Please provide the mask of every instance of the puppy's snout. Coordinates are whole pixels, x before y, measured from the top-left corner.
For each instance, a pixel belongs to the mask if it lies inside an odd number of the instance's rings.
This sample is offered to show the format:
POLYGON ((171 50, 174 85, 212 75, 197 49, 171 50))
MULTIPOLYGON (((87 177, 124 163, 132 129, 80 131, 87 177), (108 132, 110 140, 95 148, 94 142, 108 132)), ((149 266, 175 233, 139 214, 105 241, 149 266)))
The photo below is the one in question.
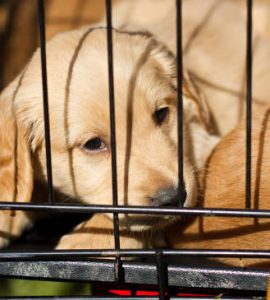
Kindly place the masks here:
MULTIPOLYGON (((178 189, 174 187, 170 187, 172 188, 168 188, 160 190, 151 198, 152 202, 152 205, 156 207, 178 207, 179 205, 178 189)), ((184 189, 184 193, 182 199, 181 204, 184 205, 186 198, 187 194, 185 188, 184 189)))

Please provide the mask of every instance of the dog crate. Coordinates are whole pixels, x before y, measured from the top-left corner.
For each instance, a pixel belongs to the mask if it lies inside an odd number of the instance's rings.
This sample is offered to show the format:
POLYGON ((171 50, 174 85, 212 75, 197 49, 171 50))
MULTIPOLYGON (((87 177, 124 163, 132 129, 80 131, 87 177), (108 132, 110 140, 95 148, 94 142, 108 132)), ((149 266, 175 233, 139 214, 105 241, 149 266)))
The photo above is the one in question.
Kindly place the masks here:
MULTIPOLYGON (((37 211, 62 213, 89 214, 100 212, 113 214, 115 249, 77 250, 54 250, 50 251, 34 250, 0 250, 0 277, 7 277, 45 279, 60 281, 75 281, 93 283, 92 295, 86 298, 108 299, 106 298, 151 299, 179 298, 186 299, 265 299, 269 275, 269 271, 265 269, 226 267, 212 267, 201 262, 204 258, 215 257, 270 258, 270 251, 254 250, 245 249, 241 250, 185 249, 121 249, 119 238, 119 225, 118 214, 123 213, 150 214, 189 215, 208 217, 270 218, 270 211, 250 209, 251 193, 251 182, 252 86, 252 0, 247 0, 246 90, 247 119, 246 128, 246 209, 184 208, 179 206, 174 208, 119 206, 118 201, 117 188, 115 122, 114 101, 113 55, 111 0, 106 0, 107 34, 108 52, 110 121, 111 137, 113 204, 108 206, 102 205, 79 205, 55 203, 54 198, 51 159, 50 132, 47 85, 45 20, 44 13, 44 0, 37 0, 38 4, 39 29, 40 35, 45 134, 48 183, 48 203, 32 203, 0 202, 0 209, 5 210, 37 211)), ((177 16, 177 78, 178 86, 182 88, 182 0, 176 0, 175 12, 177 16)), ((178 158, 179 174, 179 183, 183 183, 183 156, 182 121, 183 117, 182 96, 182 89, 178 88, 178 130, 179 152, 178 158)), ((183 184, 179 184, 179 204, 184 193, 183 184)), ((78 299, 71 296, 62 299, 78 299)))

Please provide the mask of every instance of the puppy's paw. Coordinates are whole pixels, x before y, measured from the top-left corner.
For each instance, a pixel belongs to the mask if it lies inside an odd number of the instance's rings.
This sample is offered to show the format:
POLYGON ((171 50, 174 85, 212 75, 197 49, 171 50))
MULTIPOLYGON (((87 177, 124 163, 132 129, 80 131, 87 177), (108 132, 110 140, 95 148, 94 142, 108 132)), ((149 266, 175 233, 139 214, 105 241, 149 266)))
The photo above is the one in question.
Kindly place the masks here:
POLYGON ((108 235, 100 234, 100 235, 88 233, 78 233, 76 231, 62 237, 56 247, 56 249, 60 250, 79 249, 112 249, 114 246, 113 235, 108 235))
POLYGON ((26 228, 31 226, 31 222, 29 218, 24 212, 18 211, 17 212, 5 211, 4 210, 0 212, 0 249, 8 246, 11 240, 17 239, 22 233, 26 228))
MULTIPOLYGON (((79 225, 69 234, 62 237, 55 249, 107 249, 114 249, 114 242, 113 225, 112 221, 105 216, 101 215, 95 215, 89 220, 84 222, 79 225)), ((120 231, 120 240, 121 248, 142 248, 143 244, 142 239, 135 234, 130 232, 124 231, 120 231)))

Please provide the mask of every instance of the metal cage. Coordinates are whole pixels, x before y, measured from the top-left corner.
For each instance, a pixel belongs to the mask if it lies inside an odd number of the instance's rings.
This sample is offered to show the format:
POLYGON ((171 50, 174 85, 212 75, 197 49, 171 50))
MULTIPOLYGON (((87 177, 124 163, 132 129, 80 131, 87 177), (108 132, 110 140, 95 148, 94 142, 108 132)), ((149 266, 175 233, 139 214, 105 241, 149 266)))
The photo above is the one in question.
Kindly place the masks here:
MULTIPOLYGON (((196 249, 192 250, 150 249, 124 250, 120 248, 118 213, 186 215, 192 215, 208 217, 216 217, 220 216, 246 218, 270 218, 270 210, 250 210, 251 188, 251 146, 252 120, 251 116, 252 108, 252 0, 246 0, 247 10, 246 81, 246 103, 247 107, 246 116, 246 209, 171 208, 118 206, 116 160, 115 116, 114 107, 113 48, 112 33, 111 0, 106 0, 107 32, 109 79, 110 124, 111 132, 113 205, 67 205, 54 202, 51 156, 50 131, 48 101, 46 59, 46 41, 44 7, 44 0, 37 0, 38 4, 39 28, 40 35, 42 76, 44 108, 44 116, 48 185, 48 204, 0 202, 0 210, 23 210, 71 213, 95 213, 100 212, 113 213, 115 249, 100 250, 56 251, 14 251, 0 250, 0 276, 49 279, 58 280, 69 280, 105 283, 109 286, 116 285, 133 289, 138 285, 145 284, 155 288, 160 293, 150 297, 164 299, 170 297, 170 291, 173 299, 179 297, 180 291, 172 293, 179 287, 189 289, 195 293, 199 290, 209 294, 213 293, 213 289, 231 291, 235 298, 229 296, 221 299, 251 299, 255 296, 265 295, 269 274, 268 270, 234 268, 226 267, 202 267, 170 263, 166 259, 173 257, 190 257, 194 258, 211 257, 223 257, 270 258, 270 251, 233 250, 204 250, 196 249), (149 258, 151 262, 121 260, 123 257, 144 258, 149 258), (115 257, 110 260, 99 260, 98 257, 115 257)), ((183 115, 182 100, 182 1, 176 0, 177 30, 177 41, 178 109, 178 130, 179 152, 178 158, 179 174, 179 183, 183 183, 183 162, 182 119, 183 115)), ((183 184, 179 184, 179 201, 183 195, 183 184)), ((140 298, 137 294, 130 292, 128 299, 140 298)), ((203 299, 215 299, 214 294, 203 299)), ((188 299, 198 299, 194 296, 188 299)))

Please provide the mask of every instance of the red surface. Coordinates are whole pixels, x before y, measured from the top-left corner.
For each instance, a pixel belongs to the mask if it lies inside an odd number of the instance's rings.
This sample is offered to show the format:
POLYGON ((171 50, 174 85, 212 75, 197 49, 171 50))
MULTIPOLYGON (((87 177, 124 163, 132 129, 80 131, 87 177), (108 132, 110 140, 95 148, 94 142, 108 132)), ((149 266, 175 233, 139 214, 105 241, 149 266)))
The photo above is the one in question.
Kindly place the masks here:
MULTIPOLYGON (((133 291, 133 294, 131 290, 123 290, 111 289, 113 290, 108 290, 107 293, 116 295, 121 296, 158 296, 159 294, 159 292, 155 291, 139 290, 133 291)), ((181 297, 186 297, 203 296, 212 296, 214 295, 199 294, 181 293, 177 293, 176 296, 181 297)))

